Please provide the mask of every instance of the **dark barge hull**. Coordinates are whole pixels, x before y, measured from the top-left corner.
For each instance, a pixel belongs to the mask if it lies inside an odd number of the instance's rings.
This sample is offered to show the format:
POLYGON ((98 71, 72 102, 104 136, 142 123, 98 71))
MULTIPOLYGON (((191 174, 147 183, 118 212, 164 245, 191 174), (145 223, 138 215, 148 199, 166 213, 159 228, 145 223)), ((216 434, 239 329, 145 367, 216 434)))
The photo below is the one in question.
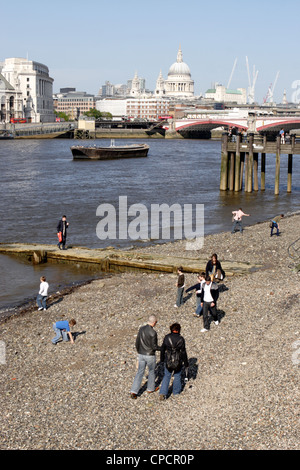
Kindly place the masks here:
POLYGON ((71 148, 72 154, 74 160, 110 160, 115 159, 126 158, 147 157, 149 146, 145 144, 141 145, 136 145, 120 147, 95 147, 73 146, 71 148))

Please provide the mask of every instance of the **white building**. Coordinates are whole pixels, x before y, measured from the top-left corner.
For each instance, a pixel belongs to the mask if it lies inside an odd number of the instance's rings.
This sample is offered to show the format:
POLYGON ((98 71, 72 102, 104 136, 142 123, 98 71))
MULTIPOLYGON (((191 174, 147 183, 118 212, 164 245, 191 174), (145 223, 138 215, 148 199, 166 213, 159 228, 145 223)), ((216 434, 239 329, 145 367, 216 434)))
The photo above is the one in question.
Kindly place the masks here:
POLYGON ((189 68, 187 64, 183 61, 183 57, 181 47, 178 48, 177 58, 176 62, 172 64, 169 70, 167 79, 164 81, 161 71, 158 77, 154 94, 157 96, 164 96, 172 98, 180 98, 185 99, 194 97, 194 82, 191 77, 191 73, 189 68))
POLYGON ((225 103, 235 103, 241 105, 247 104, 247 90, 244 88, 239 88, 235 90, 228 89, 224 86, 220 85, 215 85, 215 87, 207 90, 205 94, 205 98, 216 102, 225 103))
POLYGON ((121 118, 126 116, 130 119, 157 120, 160 115, 169 115, 169 107, 170 101, 166 99, 152 97, 148 98, 138 97, 140 98, 114 99, 104 99, 96 101, 96 109, 102 112, 110 112, 114 118, 121 118))
POLYGON ((96 103, 96 109, 101 112, 104 113, 108 113, 112 114, 113 117, 117 118, 121 118, 125 116, 126 114, 126 106, 127 100, 125 99, 121 99, 107 98, 105 99, 97 100, 96 103))
POLYGON ((49 71, 48 67, 40 63, 22 58, 8 58, 1 64, 2 68, 1 73, 12 86, 17 91, 22 93, 23 101, 23 116, 30 122, 54 122, 53 103, 53 80, 49 75, 49 71))
POLYGON ((23 118, 23 105, 22 92, 15 90, 13 86, 6 80, 4 76, 0 72, 0 123, 9 123, 11 118, 23 118))

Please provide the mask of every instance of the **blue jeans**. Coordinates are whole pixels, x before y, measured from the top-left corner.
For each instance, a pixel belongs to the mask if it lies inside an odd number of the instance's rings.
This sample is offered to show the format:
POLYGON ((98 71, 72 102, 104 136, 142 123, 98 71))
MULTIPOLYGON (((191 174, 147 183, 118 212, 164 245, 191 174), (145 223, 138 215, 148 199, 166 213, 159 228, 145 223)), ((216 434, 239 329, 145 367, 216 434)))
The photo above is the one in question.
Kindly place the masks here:
POLYGON ((202 305, 201 307, 201 302, 197 305, 196 312, 195 311, 196 315, 201 316, 203 309, 202 305))
POLYGON ((47 296, 43 296, 40 294, 38 294, 36 301, 37 301, 38 307, 38 308, 42 308, 46 309, 46 302, 47 296))
POLYGON ((178 288, 177 289, 177 297, 176 304, 178 307, 182 305, 183 303, 183 299, 184 287, 180 287, 178 288))
POLYGON ((148 372, 147 391, 154 391, 155 387, 155 373, 156 359, 155 355, 144 355, 138 354, 138 368, 133 384, 131 388, 131 393, 138 394, 144 374, 147 365, 148 367, 148 372))
POLYGON ((274 235, 273 234, 273 229, 276 228, 276 235, 279 236, 279 231, 278 224, 276 222, 272 221, 271 233, 270 236, 274 235))
POLYGON ((240 232, 244 231, 243 230, 242 225, 242 221, 240 220, 234 220, 233 226, 232 228, 232 232, 230 233, 234 233, 237 226, 238 227, 239 227, 240 232))
MULTIPOLYGON (((165 364, 164 372, 164 376, 161 385, 160 389, 159 394, 162 395, 166 396, 168 393, 169 384, 171 379, 172 373, 172 371, 169 371, 165 364)), ((173 389, 173 395, 175 395, 179 394, 182 390, 181 377, 182 370, 181 368, 178 372, 174 372, 173 389)))
POLYGON ((61 330, 57 328, 55 324, 53 324, 53 329, 56 334, 55 338, 54 338, 51 340, 53 344, 56 344, 60 339, 62 336, 63 341, 69 341, 69 338, 67 332, 65 330, 61 330))

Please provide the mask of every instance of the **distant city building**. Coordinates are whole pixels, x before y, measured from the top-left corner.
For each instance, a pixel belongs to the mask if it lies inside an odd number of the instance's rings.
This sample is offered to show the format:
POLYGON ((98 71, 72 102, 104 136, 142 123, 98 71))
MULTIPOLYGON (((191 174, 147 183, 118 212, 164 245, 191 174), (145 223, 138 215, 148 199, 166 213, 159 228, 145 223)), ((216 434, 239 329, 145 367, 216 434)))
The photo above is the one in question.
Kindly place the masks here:
MULTIPOLYGON (((7 58, 1 65, 1 74, 17 93, 22 93, 22 108, 23 116, 30 122, 54 122, 53 103, 53 80, 49 75, 49 70, 47 66, 37 62, 22 58, 7 58)), ((14 107, 6 111, 8 115, 10 112, 11 117, 18 117, 13 114, 16 113, 19 115, 20 110, 18 108, 18 99, 14 101, 14 107)))
POLYGON ((228 89, 224 86, 216 84, 214 88, 207 90, 205 94, 205 99, 206 99, 221 103, 235 103, 239 105, 245 105, 247 102, 247 90, 244 88, 239 88, 235 90, 231 89, 228 89))
POLYGON ((23 99, 21 91, 17 91, 6 79, 0 72, 0 123, 9 123, 11 118, 23 118, 23 99))
POLYGON ((124 99, 105 98, 96 101, 96 109, 101 112, 104 113, 108 113, 112 114, 112 116, 116 118, 120 118, 120 119, 126 116, 126 105, 127 101, 128 100, 124 99))
POLYGON ((80 115, 90 110, 91 109, 95 108, 95 99, 94 95, 88 94, 85 92, 76 91, 76 89, 72 89, 75 90, 65 93, 58 93, 53 96, 54 102, 54 108, 57 113, 62 112, 69 116, 70 120, 78 119, 80 115))
POLYGON ((154 95, 159 96, 164 96, 172 98, 177 98, 181 99, 192 98, 194 97, 194 82, 191 77, 191 73, 189 68, 187 64, 183 60, 183 56, 180 46, 177 55, 177 61, 171 65, 169 70, 167 79, 165 81, 161 72, 160 73, 157 80, 154 95))
POLYGON ((66 87, 64 88, 60 88, 60 93, 64 94, 66 93, 75 92, 76 90, 76 88, 70 87, 66 87))
POLYGON ((160 115, 169 115, 169 107, 170 101, 162 98, 144 98, 113 99, 108 99, 98 100, 96 103, 96 109, 102 112, 108 112, 112 114, 114 118, 121 118, 125 116, 129 119, 157 120, 160 115))
POLYGON ((127 81, 127 94, 128 96, 137 97, 142 95, 145 94, 146 90, 146 84, 145 79, 138 77, 137 73, 135 73, 135 75, 133 79, 127 81))
POLYGON ((134 119, 157 120, 161 115, 165 115, 169 114, 169 100, 164 99, 160 98, 138 98, 136 99, 128 99, 127 102, 126 113, 129 118, 134 119))

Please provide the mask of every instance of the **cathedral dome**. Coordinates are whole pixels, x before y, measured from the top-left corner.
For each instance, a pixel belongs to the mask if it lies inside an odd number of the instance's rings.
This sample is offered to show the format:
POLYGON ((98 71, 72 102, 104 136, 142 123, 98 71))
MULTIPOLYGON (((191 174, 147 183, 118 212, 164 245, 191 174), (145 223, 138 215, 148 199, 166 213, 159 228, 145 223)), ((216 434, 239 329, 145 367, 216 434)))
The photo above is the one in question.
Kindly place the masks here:
POLYGON ((190 70, 187 64, 183 62, 182 55, 181 47, 180 46, 177 55, 177 61, 173 64, 171 66, 169 70, 167 79, 164 80, 161 72, 158 78, 156 84, 155 94, 161 96, 163 95, 167 97, 174 98, 184 98, 182 99, 191 98, 194 96, 194 81, 192 80, 190 70))
POLYGON ((190 79, 191 75, 190 70, 188 66, 182 59, 182 52, 180 47, 177 56, 177 61, 171 65, 171 66, 168 73, 168 77, 176 75, 179 76, 188 76, 190 79))

